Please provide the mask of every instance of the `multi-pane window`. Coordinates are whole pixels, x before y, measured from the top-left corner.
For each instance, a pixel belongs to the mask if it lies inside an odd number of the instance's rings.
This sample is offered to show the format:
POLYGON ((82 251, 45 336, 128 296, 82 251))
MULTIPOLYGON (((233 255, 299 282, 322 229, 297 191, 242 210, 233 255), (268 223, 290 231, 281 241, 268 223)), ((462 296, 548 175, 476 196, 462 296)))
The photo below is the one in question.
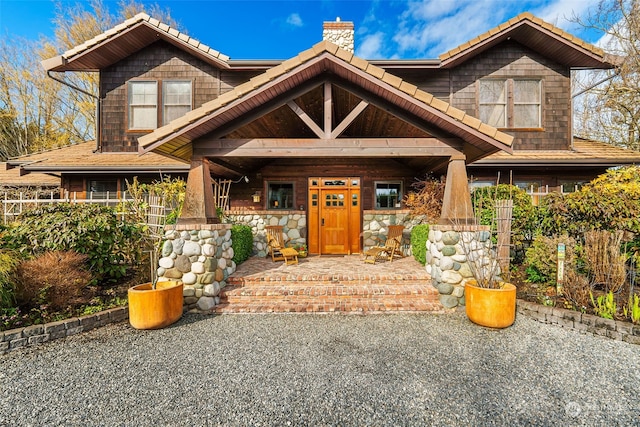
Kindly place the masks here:
POLYGON ((541 128, 541 82, 538 80, 513 80, 513 127, 518 128, 541 128))
POLYGON ((163 115, 163 124, 167 124, 172 121, 182 116, 191 110, 192 103, 191 94, 192 96, 191 81, 163 81, 163 106, 164 110, 163 115))
POLYGON ((478 102, 479 108, 479 119, 485 123, 498 128, 541 128, 541 102, 542 98, 541 87, 541 81, 537 79, 480 79, 479 84, 478 102))
POLYGON ((157 81, 130 81, 128 90, 129 118, 129 130, 152 130, 157 128, 159 123, 165 125, 182 116, 192 109, 192 81, 168 80, 162 82, 160 97, 158 92, 159 86, 157 81), (162 107, 159 112, 159 99, 162 107))
POLYGON ((402 181, 388 181, 386 182, 375 182, 375 193, 376 209, 388 209, 399 208, 401 207, 402 193, 402 181))
POLYGON ((502 128, 506 127, 507 119, 507 109, 506 80, 482 79, 479 84, 480 85, 479 94, 479 119, 483 122, 492 126, 502 128))
POLYGON ((129 128, 137 130, 147 130, 157 128, 157 104, 158 98, 157 89, 157 82, 153 81, 131 81, 129 84, 129 128))
POLYGON ((293 183, 273 182, 268 182, 268 193, 267 195, 268 209, 294 209, 294 190, 293 183))

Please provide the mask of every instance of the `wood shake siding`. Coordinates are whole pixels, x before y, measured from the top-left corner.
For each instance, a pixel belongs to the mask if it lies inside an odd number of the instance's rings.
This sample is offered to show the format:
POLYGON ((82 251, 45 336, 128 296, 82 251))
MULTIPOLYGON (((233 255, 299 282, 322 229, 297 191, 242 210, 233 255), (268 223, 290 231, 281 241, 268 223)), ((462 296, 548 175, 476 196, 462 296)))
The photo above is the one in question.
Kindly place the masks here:
POLYGON ((463 110, 468 114, 478 117, 477 80, 484 78, 533 78, 542 80, 542 131, 521 131, 514 129, 505 129, 506 133, 514 136, 513 149, 528 150, 568 149, 570 145, 571 102, 569 69, 551 61, 515 42, 506 42, 494 48, 482 53, 451 71, 452 105, 463 110))
MULTIPOLYGON (((206 63, 164 41, 158 42, 101 71, 100 76, 101 118, 101 141, 102 151, 111 152, 138 152, 137 138, 149 132, 128 131, 128 120, 127 82, 132 79, 142 80, 146 79, 159 81, 159 92, 162 80, 192 80, 193 109, 206 102, 216 98, 222 93, 232 89, 242 77, 230 77, 228 72, 222 72, 214 66, 206 63)), ((157 108, 162 109, 160 103, 157 108)))

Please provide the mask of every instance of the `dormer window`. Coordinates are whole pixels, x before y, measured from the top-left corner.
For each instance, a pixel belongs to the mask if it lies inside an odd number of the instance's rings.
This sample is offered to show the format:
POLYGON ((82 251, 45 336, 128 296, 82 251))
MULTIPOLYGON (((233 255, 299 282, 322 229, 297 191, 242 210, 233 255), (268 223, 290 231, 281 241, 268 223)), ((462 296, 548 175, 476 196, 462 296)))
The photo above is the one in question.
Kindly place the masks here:
POLYGON ((165 125, 182 116, 192 109, 192 82, 187 80, 166 80, 161 83, 154 81, 133 80, 128 83, 129 130, 152 130, 157 128, 159 123, 165 125), (161 101, 162 108, 160 112, 158 107, 161 101), (161 88, 161 93, 157 92, 161 88))
POLYGON ((542 97, 541 80, 537 79, 480 79, 478 85, 478 97, 479 119, 485 123, 497 128, 526 129, 542 129, 541 101, 542 97))

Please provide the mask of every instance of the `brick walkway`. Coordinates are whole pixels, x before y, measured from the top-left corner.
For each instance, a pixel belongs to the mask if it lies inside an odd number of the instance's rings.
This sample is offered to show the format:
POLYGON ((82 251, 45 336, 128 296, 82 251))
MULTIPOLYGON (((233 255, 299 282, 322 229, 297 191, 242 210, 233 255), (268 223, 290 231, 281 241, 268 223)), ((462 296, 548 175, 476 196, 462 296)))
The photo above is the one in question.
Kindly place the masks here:
POLYGON ((439 302, 437 292, 430 283, 430 279, 423 267, 411 257, 388 262, 379 262, 373 265, 364 263, 361 255, 344 256, 313 256, 300 259, 298 265, 286 265, 282 262, 272 262, 270 258, 251 258, 240 265, 235 273, 229 277, 227 286, 221 293, 221 304, 215 308, 215 313, 319 312, 335 312, 356 313, 421 311, 442 312, 446 311, 439 302))

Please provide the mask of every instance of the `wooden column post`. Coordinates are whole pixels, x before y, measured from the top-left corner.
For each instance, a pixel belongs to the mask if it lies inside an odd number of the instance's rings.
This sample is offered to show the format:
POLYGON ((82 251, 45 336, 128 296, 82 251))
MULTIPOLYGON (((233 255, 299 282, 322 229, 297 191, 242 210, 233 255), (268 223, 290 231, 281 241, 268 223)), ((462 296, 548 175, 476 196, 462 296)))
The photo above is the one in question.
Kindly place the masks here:
POLYGON ((439 224, 473 224, 475 219, 471 202, 471 198, 468 185, 468 181, 465 161, 466 157, 462 154, 451 157, 449 161, 446 179, 442 210, 439 224))
POLYGON ((185 198, 181 214, 177 222, 179 224, 210 224, 221 223, 217 215, 208 161, 203 158, 192 158, 186 186, 185 198))

